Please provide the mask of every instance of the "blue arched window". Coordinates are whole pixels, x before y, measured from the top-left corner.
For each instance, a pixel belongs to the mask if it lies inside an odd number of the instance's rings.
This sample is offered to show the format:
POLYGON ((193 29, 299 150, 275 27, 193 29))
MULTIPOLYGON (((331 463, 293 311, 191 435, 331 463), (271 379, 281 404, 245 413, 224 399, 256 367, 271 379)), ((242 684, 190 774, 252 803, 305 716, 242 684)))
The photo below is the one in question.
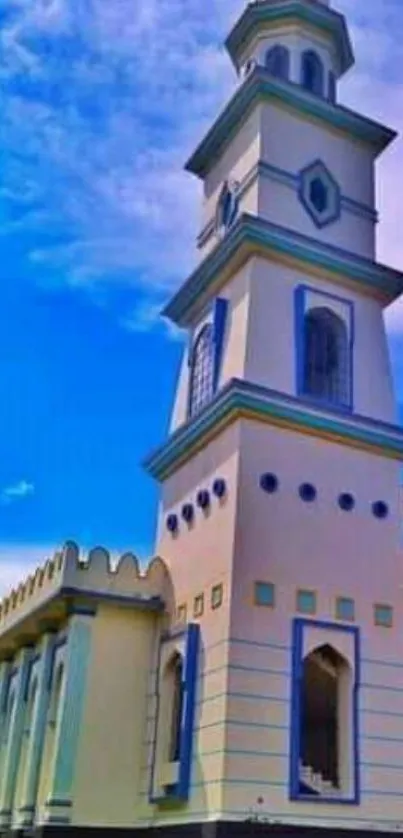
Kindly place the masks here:
POLYGON ((301 78, 302 86, 307 90, 322 97, 324 93, 324 70, 322 62, 320 58, 315 51, 311 50, 303 52, 302 59, 301 78))
POLYGON ((265 65, 266 63, 266 69, 274 76, 285 80, 289 80, 290 62, 289 50, 285 47, 281 45, 275 45, 267 51, 265 65))
POLYGON ((331 403, 338 406, 349 404, 350 388, 350 365, 347 327, 343 320, 331 310, 325 307, 312 308, 305 316, 304 323, 304 390, 305 394, 331 403))
POLYGON ((206 324, 202 329, 196 340, 192 353, 191 364, 189 414, 192 418, 211 400, 213 393, 214 369, 213 346, 213 330, 211 324, 206 324))

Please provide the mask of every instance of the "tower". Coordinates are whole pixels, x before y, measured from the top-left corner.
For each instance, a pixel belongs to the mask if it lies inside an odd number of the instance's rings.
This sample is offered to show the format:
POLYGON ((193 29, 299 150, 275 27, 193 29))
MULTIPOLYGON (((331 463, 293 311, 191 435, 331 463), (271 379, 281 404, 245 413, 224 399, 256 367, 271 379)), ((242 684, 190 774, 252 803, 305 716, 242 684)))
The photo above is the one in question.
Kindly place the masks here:
POLYGON ((227 38, 226 47, 240 80, 236 91, 187 163, 187 169, 202 180, 204 193, 198 265, 167 306, 164 313, 189 334, 179 379, 168 440, 148 460, 149 471, 162 483, 157 550, 170 567, 175 588, 178 624, 200 623, 201 638, 191 782, 184 811, 169 810, 172 822, 219 821, 222 834, 233 834, 234 822, 243 821, 242 836, 253 835, 259 821, 285 827, 393 831, 403 822, 397 740, 403 712, 400 643, 402 624, 398 494, 403 435, 397 420, 382 310, 403 292, 403 274, 375 262, 376 208, 374 178, 375 161, 396 136, 393 131, 337 103, 337 82, 354 62, 346 21, 326 0, 262 0, 249 3, 227 38))

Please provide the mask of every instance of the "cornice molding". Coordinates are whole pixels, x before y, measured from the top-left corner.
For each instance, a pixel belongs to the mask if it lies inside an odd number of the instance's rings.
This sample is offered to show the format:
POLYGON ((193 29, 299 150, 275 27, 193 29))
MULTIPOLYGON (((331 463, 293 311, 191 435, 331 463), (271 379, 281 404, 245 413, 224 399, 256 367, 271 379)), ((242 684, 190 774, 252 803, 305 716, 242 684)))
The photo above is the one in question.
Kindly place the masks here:
POLYGON ((403 460, 403 430, 398 426, 342 411, 333 411, 288 395, 236 379, 232 379, 201 414, 177 430, 161 447, 151 454, 144 465, 148 472, 157 480, 162 481, 168 478, 229 425, 240 419, 247 419, 316 437, 390 459, 403 460))
POLYGON ((373 148, 376 157, 397 137, 396 132, 351 110, 310 93, 297 84, 275 78, 262 66, 257 66, 237 89, 185 166, 186 170, 202 178, 206 176, 254 107, 261 102, 273 101, 281 107, 294 110, 300 117, 320 122, 331 130, 336 130, 373 148))
POLYGON ((357 291, 376 297, 384 307, 403 294, 403 273, 345 250, 279 226, 255 216, 242 214, 224 237, 196 268, 164 309, 163 315, 181 327, 187 327, 192 324, 200 311, 225 283, 235 271, 254 255, 258 255, 299 268, 302 272, 330 277, 333 282, 353 288, 357 291))
POLYGON ((277 23, 297 20, 303 24, 307 24, 319 30, 327 37, 332 39, 339 55, 341 74, 345 73, 354 63, 354 56, 346 22, 344 16, 335 10, 310 0, 279 0, 275 2, 271 0, 260 0, 260 2, 249 3, 228 36, 225 46, 237 70, 245 48, 258 29, 266 25, 272 25, 277 23))

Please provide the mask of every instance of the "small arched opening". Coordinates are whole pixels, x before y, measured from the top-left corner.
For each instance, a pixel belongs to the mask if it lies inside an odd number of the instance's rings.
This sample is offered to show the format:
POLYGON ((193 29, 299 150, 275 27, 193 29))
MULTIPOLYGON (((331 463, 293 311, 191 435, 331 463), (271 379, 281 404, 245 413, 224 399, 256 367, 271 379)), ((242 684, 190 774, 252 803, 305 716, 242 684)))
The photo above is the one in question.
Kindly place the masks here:
POLYGON ((269 49, 266 54, 265 64, 266 68, 271 75, 279 79, 288 80, 290 73, 290 56, 289 51, 285 46, 277 44, 269 49))
POLYGON ((327 307, 315 307, 307 312, 304 319, 304 394, 325 401, 338 406, 348 405, 350 401, 350 372, 348 332, 344 320, 327 307))
POLYGON ((167 665, 165 677, 168 683, 170 707, 170 720, 168 750, 168 758, 169 762, 178 762, 180 758, 182 721, 183 701, 183 661, 182 656, 176 652, 167 665))
POLYGON ((352 673, 348 661, 328 643, 316 648, 304 658, 300 688, 300 793, 326 797, 342 793, 349 784, 349 768, 350 758, 349 734, 351 730, 352 673))
POLYGON ((322 61, 318 54, 313 50, 307 50, 302 54, 301 79, 302 86, 307 90, 319 96, 323 96, 324 92, 324 69, 322 61))
POLYGON ((190 383, 189 410, 190 418, 199 413, 211 399, 213 395, 213 375, 214 371, 213 350, 213 332, 212 325, 209 323, 202 328, 195 342, 192 353, 191 360, 190 383))

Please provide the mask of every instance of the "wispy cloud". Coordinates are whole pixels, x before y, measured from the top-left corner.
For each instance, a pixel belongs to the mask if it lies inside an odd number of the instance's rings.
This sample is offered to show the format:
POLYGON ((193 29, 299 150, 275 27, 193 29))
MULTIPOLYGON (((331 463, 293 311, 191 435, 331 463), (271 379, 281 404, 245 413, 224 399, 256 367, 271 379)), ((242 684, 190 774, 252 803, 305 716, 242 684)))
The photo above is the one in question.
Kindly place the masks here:
POLYGON ((26 480, 21 480, 2 489, 0 497, 3 504, 22 500, 33 495, 34 493, 34 485, 26 480))
MULTIPOLYGON (((0 80, 2 88, 2 149, 5 156, 0 175, 1 239, 24 248, 26 267, 44 282, 102 287, 106 296, 122 285, 138 288, 143 303, 125 312, 121 322, 145 328, 161 299, 186 275, 194 260, 194 240, 199 220, 200 187, 181 170, 184 161, 236 82, 221 42, 245 0, 160 0, 108 2, 97 0, 0 0, 0 80)), ((336 5, 349 16, 359 64, 341 87, 345 102, 402 129, 401 82, 395 68, 401 66, 403 17, 400 0, 376 0, 364 5, 353 0, 340 0, 336 5)), ((400 241, 398 184, 403 168, 403 142, 388 153, 379 168, 379 202, 383 220, 379 238, 381 259, 396 264, 403 263, 400 241)), ((400 308, 390 321, 400 326, 400 308)))

